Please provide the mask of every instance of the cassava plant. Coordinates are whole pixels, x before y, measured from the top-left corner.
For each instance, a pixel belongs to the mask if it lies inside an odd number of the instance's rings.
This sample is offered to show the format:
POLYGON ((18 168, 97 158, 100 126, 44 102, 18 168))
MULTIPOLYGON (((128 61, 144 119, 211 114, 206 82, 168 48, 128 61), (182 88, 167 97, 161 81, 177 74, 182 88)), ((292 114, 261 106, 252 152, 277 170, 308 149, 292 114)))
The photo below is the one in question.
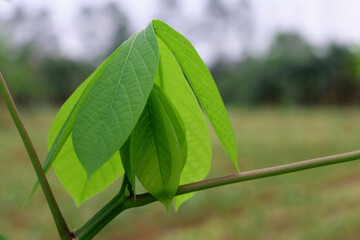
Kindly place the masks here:
POLYGON ((41 186, 51 211, 61 239, 91 239, 121 212, 128 209, 159 201, 168 209, 173 205, 177 209, 197 191, 233 183, 266 177, 359 159, 360 151, 331 156, 263 169, 239 173, 218 178, 205 180, 211 165, 211 145, 209 131, 202 109, 203 109, 223 147, 238 170, 236 143, 232 128, 221 97, 209 71, 191 43, 182 35, 160 20, 153 20, 146 28, 134 34, 100 65, 90 77, 81 84, 60 109, 50 128, 48 142, 48 154, 42 167, 1 73, 0 89, 30 157, 38 178, 29 197, 41 186), (45 175, 52 166, 57 177, 78 206, 88 199, 102 191, 123 174, 122 186, 117 195, 86 223, 75 231, 70 231, 53 195, 45 175), (138 194, 136 178, 148 193, 138 194))

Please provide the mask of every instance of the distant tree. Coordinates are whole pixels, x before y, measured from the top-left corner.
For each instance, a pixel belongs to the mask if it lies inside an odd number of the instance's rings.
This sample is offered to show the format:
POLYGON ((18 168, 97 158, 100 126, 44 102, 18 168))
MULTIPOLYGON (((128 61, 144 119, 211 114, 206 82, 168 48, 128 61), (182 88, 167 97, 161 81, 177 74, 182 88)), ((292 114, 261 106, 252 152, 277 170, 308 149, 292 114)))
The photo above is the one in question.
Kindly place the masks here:
POLYGON ((13 95, 19 103, 26 104, 45 101, 55 103, 62 103, 79 84, 88 76, 95 66, 99 64, 110 52, 128 37, 128 20, 116 3, 108 2, 99 8, 88 6, 83 7, 80 11, 81 14, 78 19, 79 23, 79 33, 82 38, 87 53, 85 58, 81 58, 73 59, 60 51, 59 42, 59 36, 53 30, 53 25, 51 12, 47 9, 43 8, 38 10, 30 11, 21 6, 17 7, 13 15, 8 19, 2 19, 0 26, 5 30, 0 33, 0 54, 1 70, 9 79, 9 86, 14 90, 13 95), (106 29, 101 27, 93 27, 98 24, 107 26, 108 32, 99 32, 99 29, 106 29), (95 51, 98 47, 99 52, 95 51), (38 87, 29 87, 34 85, 38 87))
POLYGON ((230 102, 244 104, 287 104, 306 105, 323 104, 330 105, 359 104, 360 84, 358 71, 359 65, 356 54, 349 50, 347 46, 332 44, 326 47, 322 48, 311 46, 306 40, 296 33, 280 33, 275 37, 268 50, 264 55, 257 58, 247 57, 232 63, 217 62, 212 69, 225 101, 230 102))

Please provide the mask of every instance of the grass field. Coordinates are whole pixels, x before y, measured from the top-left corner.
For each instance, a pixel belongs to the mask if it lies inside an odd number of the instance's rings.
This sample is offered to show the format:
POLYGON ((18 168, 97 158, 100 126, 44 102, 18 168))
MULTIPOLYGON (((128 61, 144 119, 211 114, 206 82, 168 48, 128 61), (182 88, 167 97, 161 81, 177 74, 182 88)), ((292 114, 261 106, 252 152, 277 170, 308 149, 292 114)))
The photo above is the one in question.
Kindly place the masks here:
MULTIPOLYGON (((356 161, 270 178, 246 182, 200 192, 181 207, 178 213, 167 213, 163 207, 157 203, 142 208, 129 210, 114 220, 96 239, 113 240, 136 240, 140 239, 153 240, 233 240, 237 239, 252 240, 283 240, 339 240, 360 240, 360 161, 356 161)), ((293 109, 273 108, 239 109, 230 107, 230 114, 238 144, 240 167, 242 171, 266 167, 318 157, 352 151, 360 149, 360 110, 353 108, 342 109, 330 108, 293 109)), ((5 109, 0 109, 0 234, 11 240, 42 240, 57 239, 55 227, 41 192, 39 190, 25 208, 21 208, 32 186, 35 175, 20 139, 5 109)), ((116 182, 106 191, 87 202, 78 209, 50 171, 49 178, 61 207, 71 227, 80 226, 118 190, 120 183, 116 182)), ((47 131, 56 112, 55 108, 43 107, 30 110, 21 110, 26 125, 42 160, 46 155, 46 147, 47 131)), ((213 166, 209 177, 220 176, 236 172, 230 161, 213 135, 213 166)))

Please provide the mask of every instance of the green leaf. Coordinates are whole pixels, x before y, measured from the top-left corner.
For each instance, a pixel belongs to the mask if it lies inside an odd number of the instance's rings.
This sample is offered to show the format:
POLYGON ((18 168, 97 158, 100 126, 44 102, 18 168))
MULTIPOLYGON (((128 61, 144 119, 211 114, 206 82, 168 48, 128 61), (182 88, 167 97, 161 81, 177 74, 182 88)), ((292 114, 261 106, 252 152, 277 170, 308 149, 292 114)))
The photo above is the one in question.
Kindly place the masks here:
POLYGON ((89 179, 105 162, 117 152, 129 136, 140 116, 144 108, 153 85, 157 70, 159 57, 157 41, 151 23, 147 28, 137 33, 124 43, 119 52, 101 74, 81 106, 75 120, 73 132, 73 142, 76 154, 86 171, 89 179))
POLYGON ((130 156, 134 155, 133 154, 131 151, 134 149, 132 148, 133 142, 133 134, 130 134, 129 138, 126 141, 121 148, 120 152, 121 154, 121 160, 126 173, 126 176, 130 183, 132 189, 134 193, 135 191, 135 175, 134 158, 130 156))
POLYGON ((191 43, 183 36, 165 23, 159 20, 153 20, 153 24, 155 33, 169 48, 176 59, 195 93, 208 117, 222 145, 233 161, 238 170, 237 155, 237 149, 234 134, 223 102, 217 87, 209 71, 191 43))
MULTIPOLYGON (((88 182, 86 172, 76 156, 72 142, 71 133, 69 135, 59 151, 53 164, 54 171, 59 180, 67 191, 72 196, 78 207, 86 200, 103 190, 116 180, 124 171, 122 167, 119 154, 115 155, 95 173, 88 182)), ((87 93, 85 92, 90 88, 89 84, 93 81, 91 76, 89 79, 82 83, 65 103, 59 111, 51 126, 49 133, 48 145, 50 152, 54 147, 57 138, 66 124, 67 119, 72 118, 73 120, 80 105, 87 93)), ((92 76, 97 76, 96 72, 102 72, 104 69, 118 52, 120 48, 119 48, 104 62, 92 76)))
MULTIPOLYGON (((62 145, 56 145, 59 149, 56 155, 56 159, 53 164, 55 174, 76 203, 78 207, 86 200, 103 190, 116 180, 124 171, 122 167, 119 154, 116 154, 94 174, 88 182, 86 172, 82 166, 75 153, 70 133, 62 145)), ((59 137, 64 126, 67 126, 72 132, 73 121, 80 106, 90 89, 93 82, 97 80, 99 73, 103 72, 105 67, 111 62, 114 57, 119 51, 121 47, 119 47, 94 73, 94 74, 81 84, 61 108, 53 122, 49 132, 48 146, 50 151, 54 148, 56 142, 59 137), (68 119, 72 119, 72 124, 66 125, 68 119)))
POLYGON ((117 152, 93 174, 89 181, 87 178, 87 173, 78 159, 75 153, 71 136, 70 136, 59 153, 57 158, 53 164, 54 172, 64 187, 74 200, 77 206, 79 206, 85 201, 103 190, 121 176, 124 172, 121 162, 119 152, 117 152))
POLYGON ((156 85, 150 95, 148 102, 133 132, 134 138, 132 149, 133 148, 136 176, 145 188, 168 209, 179 185, 180 176, 186 160, 187 147, 186 143, 185 130, 178 114, 168 99, 156 85))
MULTIPOLYGON (((43 165, 43 169, 45 173, 47 173, 62 148, 67 140, 73 128, 75 118, 79 109, 79 108, 100 74, 102 73, 104 69, 112 60, 115 56, 120 50, 122 46, 121 46, 97 68, 93 74, 80 85, 63 105, 56 116, 52 124, 49 132, 48 143, 49 152, 47 156, 43 165)), ((25 204, 27 203, 35 192, 39 185, 39 181, 37 180, 34 185, 30 194, 25 204)))
MULTIPOLYGON (((202 180, 206 177, 210 170, 211 166, 211 157, 212 153, 211 146, 210 137, 206 121, 196 98, 184 76, 176 60, 168 48, 162 40, 158 39, 160 55, 160 59, 157 77, 154 83, 162 89, 174 107, 182 118, 186 134, 187 148, 187 157, 185 165, 180 178, 180 185, 186 184, 202 180)), ((176 209, 185 201, 191 197, 194 193, 192 193, 174 197, 174 203, 176 209)))

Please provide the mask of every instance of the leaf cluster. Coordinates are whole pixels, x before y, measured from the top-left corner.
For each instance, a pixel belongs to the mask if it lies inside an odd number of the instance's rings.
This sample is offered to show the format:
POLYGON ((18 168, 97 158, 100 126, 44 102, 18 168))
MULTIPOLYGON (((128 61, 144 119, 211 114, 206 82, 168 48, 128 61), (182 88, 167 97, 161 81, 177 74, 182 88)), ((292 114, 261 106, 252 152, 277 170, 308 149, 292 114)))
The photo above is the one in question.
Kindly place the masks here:
POLYGON ((179 185, 202 180, 207 176, 211 165, 211 145, 208 127, 202 109, 203 109, 222 144, 237 168, 237 153, 235 140, 231 125, 222 100, 211 74, 191 43, 182 35, 160 20, 153 20, 146 28, 134 34, 126 41, 107 59, 103 62, 89 78, 82 83, 60 109, 50 129, 48 143, 49 153, 42 168, 47 172, 52 165, 60 181, 79 206, 86 200, 103 190, 123 174, 125 174, 130 194, 136 194, 136 178, 142 186, 168 209, 173 201, 176 209, 192 195, 190 194, 174 197, 179 185))

